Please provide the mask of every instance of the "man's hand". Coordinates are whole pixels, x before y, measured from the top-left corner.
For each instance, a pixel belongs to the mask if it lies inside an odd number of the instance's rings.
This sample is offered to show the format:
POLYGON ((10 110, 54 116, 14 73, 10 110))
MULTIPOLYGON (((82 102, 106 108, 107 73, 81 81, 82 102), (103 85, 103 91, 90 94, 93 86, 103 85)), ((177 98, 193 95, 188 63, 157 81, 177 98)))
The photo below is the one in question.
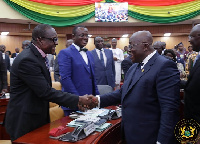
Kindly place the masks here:
POLYGON ((1 93, 3 94, 7 92, 7 89, 2 89, 2 92, 1 93))
POLYGON ((85 111, 87 109, 91 109, 97 106, 99 104, 95 102, 97 101, 93 101, 95 100, 95 97, 92 95, 85 95, 83 96, 79 96, 79 101, 78 106, 80 110, 85 111))
POLYGON ((119 60, 115 57, 113 57, 113 60, 115 61, 119 60))

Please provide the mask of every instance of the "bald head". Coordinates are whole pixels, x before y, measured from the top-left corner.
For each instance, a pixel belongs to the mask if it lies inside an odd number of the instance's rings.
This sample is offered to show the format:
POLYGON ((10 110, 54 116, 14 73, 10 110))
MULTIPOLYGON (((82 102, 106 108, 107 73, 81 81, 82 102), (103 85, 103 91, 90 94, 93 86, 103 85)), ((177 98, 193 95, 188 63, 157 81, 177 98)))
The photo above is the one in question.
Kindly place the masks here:
POLYGON ((162 42, 160 41, 156 41, 155 43, 154 41, 153 47, 156 51, 157 49, 157 52, 161 55, 162 54, 163 46, 162 42))
POLYGON ((73 41, 74 40, 70 39, 66 41, 66 48, 70 46, 73 42, 73 41))
POLYGON ((199 52, 200 50, 200 24, 196 25, 192 28, 192 29, 189 36, 189 41, 193 48, 193 50, 199 52))
POLYGON ((111 42, 112 48, 115 49, 116 49, 117 41, 117 39, 113 38, 111 42))
POLYGON ((146 57, 147 56, 154 51, 153 47, 152 46, 153 39, 151 33, 148 31, 139 31, 135 33, 132 33, 134 34, 130 37, 129 42, 131 49, 132 61, 136 63, 142 62, 146 57))

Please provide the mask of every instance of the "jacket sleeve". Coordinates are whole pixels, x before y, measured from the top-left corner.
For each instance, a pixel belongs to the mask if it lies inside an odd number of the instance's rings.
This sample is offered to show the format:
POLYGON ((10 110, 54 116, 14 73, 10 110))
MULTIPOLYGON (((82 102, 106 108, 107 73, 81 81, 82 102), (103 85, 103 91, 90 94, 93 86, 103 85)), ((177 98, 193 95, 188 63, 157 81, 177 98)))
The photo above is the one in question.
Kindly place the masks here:
POLYGON ((179 117, 180 94, 180 87, 179 89, 180 83, 180 75, 176 65, 173 61, 169 60, 162 64, 160 71, 157 75, 156 82, 156 88, 158 96, 158 100, 160 105, 161 112, 160 125, 160 129, 159 129, 157 141, 161 143, 162 144, 171 144, 174 138, 174 130, 175 126, 178 121, 179 117))
POLYGON ((41 66, 37 62, 32 59, 25 59, 21 61, 18 68, 18 73, 19 77, 23 80, 34 93, 35 95, 36 96, 44 100, 50 101, 66 107, 74 108, 77 107, 79 99, 80 98, 76 95, 71 94, 66 92, 61 92, 63 91, 56 90, 50 86, 50 85, 46 79, 41 66))
POLYGON ((72 59, 70 55, 64 50, 61 50, 58 56, 59 71, 60 77, 61 75, 61 79, 60 81, 62 85, 63 90, 77 95, 80 95, 77 90, 72 80, 72 65, 71 67, 72 63, 72 59))

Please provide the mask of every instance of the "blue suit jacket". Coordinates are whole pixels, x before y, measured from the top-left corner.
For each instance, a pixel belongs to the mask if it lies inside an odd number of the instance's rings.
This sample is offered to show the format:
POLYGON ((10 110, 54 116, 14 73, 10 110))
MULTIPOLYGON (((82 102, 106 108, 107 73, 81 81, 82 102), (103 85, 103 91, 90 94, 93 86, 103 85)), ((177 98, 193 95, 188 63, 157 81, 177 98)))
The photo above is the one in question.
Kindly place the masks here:
POLYGON ((63 91, 82 96, 82 95, 89 94, 95 95, 99 94, 96 84, 95 79, 94 72, 93 67, 94 69, 94 62, 93 57, 90 52, 87 51, 86 53, 88 58, 88 66, 85 62, 78 50, 72 45, 65 49, 61 50, 58 56, 59 71, 61 78, 60 82, 61 82, 63 91))
POLYGON ((107 58, 107 60, 106 67, 105 67, 102 65, 100 60, 97 54, 95 49, 91 51, 92 54, 94 58, 95 68, 95 78, 98 86, 99 85, 108 85, 114 88, 115 86, 115 68, 114 64, 113 55, 112 51, 107 49, 104 49, 104 52, 107 58))
POLYGON ((104 95, 100 97, 101 107, 103 107, 121 102, 122 106, 122 127, 124 132, 125 138, 128 144, 155 144, 157 140, 162 144, 174 144, 174 128, 179 118, 178 112, 179 110, 180 97, 179 94, 179 87, 180 79, 179 72, 175 63, 156 53, 148 62, 144 67, 144 71, 142 72, 136 73, 136 77, 132 80, 137 64, 133 64, 133 66, 128 70, 124 84, 121 89, 109 94, 104 95))

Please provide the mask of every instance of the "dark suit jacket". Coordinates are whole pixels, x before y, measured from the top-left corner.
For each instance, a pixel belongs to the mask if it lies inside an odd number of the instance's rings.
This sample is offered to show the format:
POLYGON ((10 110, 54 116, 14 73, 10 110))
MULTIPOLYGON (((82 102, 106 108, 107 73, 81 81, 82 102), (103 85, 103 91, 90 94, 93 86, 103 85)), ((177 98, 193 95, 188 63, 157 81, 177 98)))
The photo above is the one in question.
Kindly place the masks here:
POLYGON ((115 86, 115 68, 114 64, 113 55, 112 51, 107 49, 104 49, 104 52, 107 58, 107 60, 106 67, 102 65, 102 64, 97 54, 95 49, 91 51, 92 54, 94 58, 95 75, 95 77, 97 85, 108 85, 114 88, 115 86))
POLYGON ((133 64, 132 59, 131 61, 130 56, 129 56, 123 60, 121 64, 122 69, 124 73, 124 76, 126 76, 126 74, 129 69, 133 64))
POLYGON ((10 60, 9 56, 5 54, 5 62, 7 70, 10 71, 10 60))
POLYGON ((1 94, 2 89, 7 89, 7 72, 5 62, 3 59, 1 51, 0 53, 0 92, 1 94))
POLYGON ((184 112, 185 118, 189 119, 193 119, 200 123, 200 95, 199 97, 200 91, 199 92, 200 84, 200 59, 198 60, 197 60, 194 66, 191 70, 188 80, 186 83, 185 88, 185 101, 184 112))
POLYGON ((51 87, 51 79, 49 71, 45 64, 45 60, 34 46, 31 44, 19 54, 14 61, 13 65, 12 65, 10 78, 11 82, 10 91, 11 89, 9 103, 7 109, 5 121, 5 126, 8 133, 11 137, 11 140, 14 140, 23 135, 46 124, 50 122, 49 113, 49 101, 59 104, 64 106, 73 108, 77 106, 79 98, 78 96, 67 93, 63 93, 62 91, 58 91, 51 87))
POLYGON ((82 96, 82 95, 89 94, 95 95, 99 94, 96 84, 94 73, 94 60, 92 54, 88 51, 86 52, 88 59, 88 65, 87 65, 79 52, 74 46, 73 44, 66 49, 61 50, 58 55, 59 72, 61 77, 61 79, 60 81, 62 85, 62 89, 64 92, 68 92, 74 94, 82 96))
POLYGON ((102 108, 109 105, 113 105, 121 101, 122 107, 122 128, 124 132, 125 138, 128 144, 155 144, 157 140, 162 144, 174 144, 174 127, 177 122, 179 117, 178 113, 179 109, 180 98, 179 85, 180 79, 179 72, 176 65, 173 61, 167 59, 160 55, 156 51, 156 53, 148 62, 144 67, 143 73, 142 70, 137 73, 135 73, 138 64, 134 64, 129 70, 126 76, 125 82, 121 89, 109 94, 106 94, 100 97, 100 103, 102 108), (133 75, 135 78, 132 80, 133 75))
POLYGON ((11 58, 15 58, 17 56, 16 53, 12 53, 11 58))

